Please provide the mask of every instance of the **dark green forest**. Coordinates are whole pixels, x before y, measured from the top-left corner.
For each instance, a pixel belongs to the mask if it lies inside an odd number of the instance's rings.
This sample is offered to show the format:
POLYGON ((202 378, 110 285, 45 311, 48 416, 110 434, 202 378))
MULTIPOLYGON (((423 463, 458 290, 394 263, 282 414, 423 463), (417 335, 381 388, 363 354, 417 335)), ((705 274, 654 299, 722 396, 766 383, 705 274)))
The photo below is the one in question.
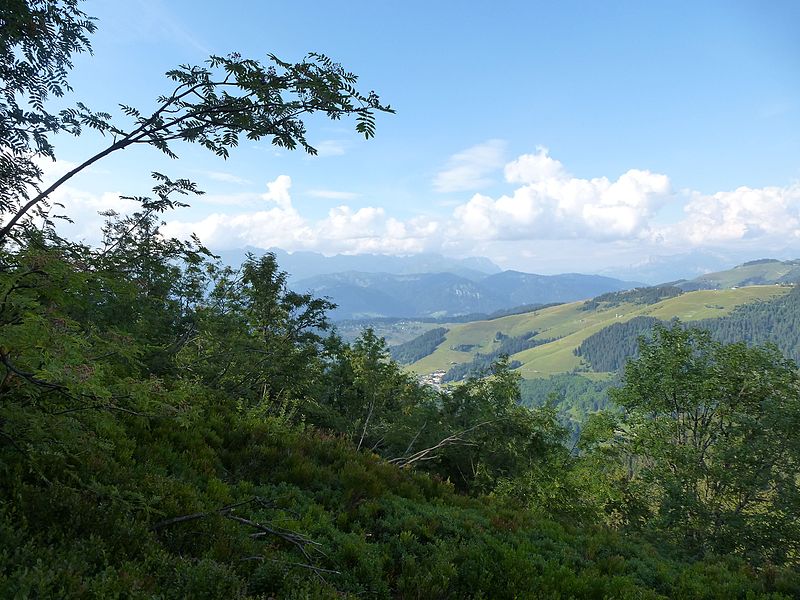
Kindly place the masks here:
POLYGON ((571 443, 577 442, 584 424, 588 422, 591 415, 604 411, 617 411, 616 407, 609 401, 608 390, 619 385, 619 378, 613 378, 595 381, 576 373, 565 373, 543 378, 520 380, 520 395, 522 404, 532 408, 550 406, 556 410, 561 424, 569 431, 571 443))
POLYGON ((624 303, 630 303, 646 305, 654 304, 663 300, 681 295, 685 292, 680 288, 669 285, 661 286, 643 287, 617 292, 610 292, 603 294, 585 302, 581 309, 586 311, 594 310, 600 307, 609 308, 618 306, 624 303))
MULTIPOLYGON (((477 353, 470 362, 455 365, 448 370, 443 377, 444 382, 460 381, 471 376, 480 376, 489 372, 492 367, 499 359, 551 342, 554 338, 536 338, 539 332, 531 331, 519 336, 509 336, 498 331, 494 340, 499 343, 497 348, 487 353, 477 353)), ((521 365, 520 361, 512 361, 508 364, 512 369, 521 365)))
POLYGON ((417 337, 405 343, 390 347, 389 349, 391 358, 401 364, 410 364, 433 353, 438 346, 445 340, 445 335, 449 329, 443 327, 439 327, 428 331, 417 337))
POLYGON ((664 322, 653 317, 637 316, 627 321, 613 324, 600 330, 583 341, 579 347, 575 349, 574 354, 586 360, 593 369, 598 372, 611 372, 618 371, 624 367, 628 359, 637 355, 638 351, 639 338, 651 332, 656 325, 664 322))
MULTIPOLYGON (((789 293, 770 300, 754 302, 736 307, 730 314, 724 317, 700 320, 691 325, 710 332, 715 340, 724 343, 745 342, 752 345, 772 343, 786 356, 791 358, 800 364, 800 288, 795 287, 789 293)), ((640 316, 623 323, 615 323, 588 337, 576 350, 576 354, 586 360, 594 371, 609 372, 621 370, 628 359, 637 355, 638 338, 642 335, 647 335, 660 320, 651 317, 640 316)))
MULTIPOLYGON (((800 381, 795 364, 773 348, 719 343, 703 330, 657 326, 609 394, 619 410, 595 412, 576 399, 585 422, 577 440, 561 423, 551 402, 522 405, 519 379, 501 355, 486 373, 443 392, 419 384, 393 361, 383 340, 369 330, 349 345, 330 332, 331 301, 291 291, 274 255, 250 256, 237 270, 224 265, 197 239, 180 240, 161 235, 161 215, 198 191, 192 182, 156 173, 152 195, 136 197, 141 209, 125 215, 108 212, 101 244, 92 246, 62 238, 48 198, 59 183, 43 189, 36 158, 53 157, 52 134, 102 133, 99 152, 78 169, 137 143, 177 156, 182 143, 195 143, 226 157, 241 135, 311 152, 303 119, 311 113, 349 120, 364 137, 373 137, 376 116, 391 111, 376 95, 357 92, 357 78, 326 56, 311 54, 296 64, 268 56, 265 63, 233 55, 169 72, 169 92, 151 112, 123 106, 127 126, 85 105, 50 113, 45 100, 67 91, 70 56, 88 50, 96 23, 81 11, 79 0, 16 0, 0 8, 0 61, 5 86, 0 93, 2 227, 0 231, 0 596, 10 598, 790 598, 800 596, 800 494, 798 488, 800 381)), ((565 383, 564 396, 588 392, 565 383)))

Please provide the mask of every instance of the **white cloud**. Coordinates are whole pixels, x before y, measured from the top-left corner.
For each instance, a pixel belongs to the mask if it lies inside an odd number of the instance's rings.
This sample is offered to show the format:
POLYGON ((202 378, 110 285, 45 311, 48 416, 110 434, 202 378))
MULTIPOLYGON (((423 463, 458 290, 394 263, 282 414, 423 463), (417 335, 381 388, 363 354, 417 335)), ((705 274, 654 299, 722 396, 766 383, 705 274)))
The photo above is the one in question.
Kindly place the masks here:
POLYGON ((317 150, 317 157, 339 156, 345 154, 346 150, 346 146, 344 142, 337 140, 323 140, 317 143, 311 145, 317 150))
POLYGON ((326 217, 317 221, 312 221, 301 216, 292 204, 290 192, 292 178, 282 175, 267 184, 268 192, 261 195, 262 200, 277 203, 273 208, 235 214, 215 213, 197 221, 169 221, 163 230, 166 235, 184 238, 195 232, 209 246, 220 249, 241 247, 247 245, 265 248, 280 247, 289 251, 304 249, 320 251, 326 253, 353 253, 376 252, 393 254, 420 252, 435 247, 435 238, 439 228, 439 223, 416 219, 404 222, 388 217, 384 208, 364 207, 355 210, 345 205, 331 208, 326 217))
POLYGON ((60 159, 54 160, 41 156, 35 156, 32 161, 42 170, 42 189, 51 184, 71 170, 79 165, 71 161, 60 159))
POLYGON ((275 202, 281 209, 293 210, 291 204, 291 199, 289 191, 292 184, 290 176, 285 175, 279 175, 274 181, 267 183, 268 192, 261 195, 263 200, 275 202))
POLYGON ((505 150, 505 141, 493 139, 467 149, 452 156, 444 169, 437 174, 433 182, 433 186, 436 191, 444 193, 475 190, 483 188, 492 183, 491 174, 503 166, 505 150))
POLYGON ((99 212, 113 211, 123 215, 132 213, 141 208, 140 203, 121 197, 120 192, 107 192, 100 194, 95 194, 74 188, 63 184, 50 197, 51 207, 50 216, 65 214, 74 222, 70 223, 64 222, 59 228, 61 233, 85 242, 95 244, 101 241, 101 228, 105 219, 99 212))
POLYGON ((538 146, 536 154, 524 154, 506 165, 504 169, 505 179, 510 183, 533 183, 549 179, 561 179, 567 175, 561 162, 550 157, 547 147, 538 146))
POLYGON ((505 174, 509 183, 524 183, 510 194, 494 199, 479 193, 453 211, 454 235, 483 240, 556 239, 584 238, 598 240, 630 239, 648 235, 650 228, 650 220, 670 194, 670 180, 664 175, 633 169, 613 181, 605 177, 586 179, 570 176, 559 162, 550 157, 546 149, 540 148, 537 154, 522 156, 505 166, 505 174))
POLYGON ((339 200, 351 200, 359 197, 359 194, 352 192, 318 189, 308 191, 308 195, 313 197, 326 199, 339 200))
POLYGON ((237 185, 244 185, 252 183, 248 180, 227 172, 211 171, 206 173, 211 180, 219 181, 225 183, 229 183, 237 185))
POLYGON ((719 192, 712 195, 704 195, 694 192, 690 194, 690 199, 684 208, 685 218, 676 224, 662 228, 659 234, 666 240, 685 241, 693 245, 724 244, 754 240, 781 240, 784 244, 800 239, 800 183, 785 187, 769 187, 757 189, 742 186, 731 192, 719 192))

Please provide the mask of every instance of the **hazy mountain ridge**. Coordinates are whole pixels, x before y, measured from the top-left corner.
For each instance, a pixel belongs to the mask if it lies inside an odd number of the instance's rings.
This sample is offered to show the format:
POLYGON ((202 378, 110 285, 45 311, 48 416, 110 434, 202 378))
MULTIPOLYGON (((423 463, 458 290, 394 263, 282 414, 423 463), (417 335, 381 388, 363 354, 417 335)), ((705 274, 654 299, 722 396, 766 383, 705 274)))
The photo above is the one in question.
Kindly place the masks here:
POLYGON ((541 304, 572 301, 595 296, 605 292, 628 289, 638 284, 601 276, 576 274, 554 275, 549 276, 508 271, 486 276, 476 282, 452 273, 423 273, 403 275, 386 273, 368 273, 351 271, 317 276, 298 281, 292 285, 295 290, 329 298, 339 306, 332 314, 334 319, 354 319, 366 317, 407 317, 411 318, 456 316, 474 313, 488 313, 524 304, 541 304))
POLYGON ((658 255, 648 256, 635 264, 618 266, 599 270, 599 274, 626 279, 642 281, 652 286, 666 281, 687 280, 712 272, 722 271, 744 261, 745 257, 732 256, 727 252, 716 252, 708 250, 695 250, 690 252, 673 255, 658 255))
POLYGON ((488 275, 501 272, 501 268, 486 257, 453 258, 434 253, 425 253, 403 256, 376 254, 365 254, 351 255, 339 254, 330 256, 310 251, 296 251, 291 253, 279 248, 264 249, 251 247, 218 252, 224 263, 234 266, 240 265, 249 252, 257 256, 270 252, 274 254, 282 270, 286 271, 293 282, 317 276, 342 272, 358 272, 404 274, 451 272, 471 280, 478 280, 488 275))
POLYGON ((789 247, 774 251, 756 250, 750 248, 736 249, 696 249, 685 253, 670 255, 652 255, 644 257, 636 263, 601 269, 597 273, 622 279, 643 281, 651 285, 657 285, 667 281, 690 280, 701 278, 709 274, 722 272, 734 269, 742 265, 764 261, 777 261, 790 262, 800 255, 800 249, 789 247))

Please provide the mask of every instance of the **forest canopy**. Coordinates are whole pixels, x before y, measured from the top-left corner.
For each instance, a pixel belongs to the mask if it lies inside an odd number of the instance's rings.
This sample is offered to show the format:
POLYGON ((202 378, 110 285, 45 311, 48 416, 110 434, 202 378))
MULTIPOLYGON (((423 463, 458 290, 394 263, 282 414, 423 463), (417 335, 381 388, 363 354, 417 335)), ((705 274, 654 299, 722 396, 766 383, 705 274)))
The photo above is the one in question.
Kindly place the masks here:
POLYGON ((658 327, 611 396, 625 410, 588 415, 580 439, 562 425, 551 402, 530 408, 521 404, 520 381, 503 353, 539 343, 536 332, 497 340, 500 353, 485 357, 485 371, 444 392, 422 385, 392 360, 384 341, 368 329, 350 345, 329 331, 330 300, 292 291, 273 254, 250 255, 238 270, 223 264, 197 239, 174 239, 162 233, 160 216, 198 188, 189 180, 157 174, 152 197, 139 198, 140 209, 124 216, 109 211, 98 246, 63 238, 48 211, 49 195, 75 173, 128 145, 149 144, 173 157, 185 141, 226 157, 242 136, 311 152, 303 119, 310 113, 355 120, 355 129, 370 138, 376 114, 392 110, 373 94, 356 91, 357 77, 320 53, 291 64, 269 55, 264 63, 234 55, 210 58, 203 66, 178 68, 166 74, 174 87, 150 111, 123 106, 127 126, 82 104, 51 113, 44 100, 68 91, 70 59, 88 50, 96 22, 80 10, 80 0, 14 0, 0 12, 0 72, 3 78, 0 261, 0 595, 7 597, 323 598, 490 597, 792 598, 800 594, 798 508, 798 378, 796 367, 774 349, 714 342, 705 331, 658 327), (44 188, 35 160, 56 156, 49 136, 58 131, 79 135, 89 128, 113 141, 58 181, 44 188))

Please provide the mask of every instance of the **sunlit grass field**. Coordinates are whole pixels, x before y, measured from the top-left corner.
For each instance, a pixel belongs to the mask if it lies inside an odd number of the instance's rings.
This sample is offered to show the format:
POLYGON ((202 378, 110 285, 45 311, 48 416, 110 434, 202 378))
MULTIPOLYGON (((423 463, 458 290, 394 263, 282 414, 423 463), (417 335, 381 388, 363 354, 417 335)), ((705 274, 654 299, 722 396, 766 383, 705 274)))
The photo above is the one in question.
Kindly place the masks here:
POLYGON ((445 341, 430 355, 408 367, 416 373, 425 374, 438 370, 447 370, 455 364, 469 362, 478 353, 487 353, 498 348, 500 343, 495 337, 498 332, 508 336, 518 336, 535 330, 539 339, 555 338, 552 342, 513 355, 510 359, 522 362, 519 372, 524 378, 533 378, 571 371, 581 367, 581 359, 574 355, 574 351, 587 337, 616 322, 623 322, 638 316, 650 316, 664 320, 675 318, 688 322, 727 315, 737 306, 771 298, 787 293, 790 288, 773 285, 759 285, 734 289, 694 291, 650 305, 626 303, 611 307, 602 306, 593 310, 581 310, 585 302, 581 301, 493 320, 450 325, 445 341))

